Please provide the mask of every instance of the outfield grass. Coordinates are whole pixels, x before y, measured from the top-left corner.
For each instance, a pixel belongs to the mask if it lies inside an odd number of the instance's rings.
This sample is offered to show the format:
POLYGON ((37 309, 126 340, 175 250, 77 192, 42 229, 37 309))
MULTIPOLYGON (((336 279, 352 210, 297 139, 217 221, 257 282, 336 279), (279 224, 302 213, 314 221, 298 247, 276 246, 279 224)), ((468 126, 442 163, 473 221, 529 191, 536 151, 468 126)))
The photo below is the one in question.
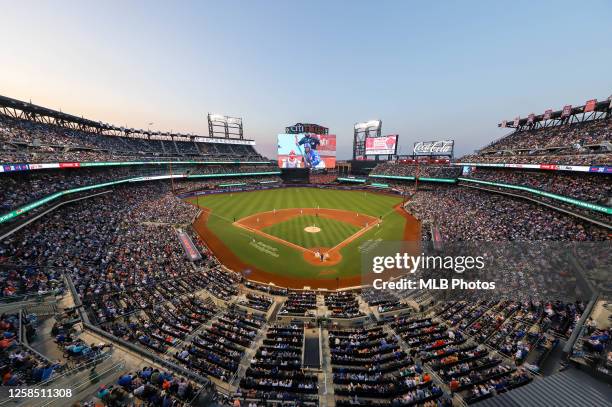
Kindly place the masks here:
POLYGON ((351 224, 337 220, 309 215, 302 215, 294 218, 262 229, 263 232, 280 238, 305 248, 332 248, 357 232, 360 228, 351 224), (303 230, 309 226, 314 226, 318 227, 322 230, 317 233, 310 233, 303 230))
POLYGON ((285 188, 250 192, 217 194, 188 199, 193 203, 211 210, 207 225, 243 262, 271 273, 300 278, 316 278, 320 275, 330 279, 356 276, 361 273, 361 253, 358 247, 369 240, 402 240, 406 219, 392 208, 403 200, 399 197, 365 192, 310 188, 285 188), (261 244, 254 244, 252 234, 232 224, 234 221, 256 213, 277 209, 296 208, 325 208, 349 210, 376 217, 383 216, 382 227, 371 229, 341 249, 342 261, 334 266, 316 266, 305 261, 302 254, 295 249, 273 240, 260 236, 255 239, 261 244))

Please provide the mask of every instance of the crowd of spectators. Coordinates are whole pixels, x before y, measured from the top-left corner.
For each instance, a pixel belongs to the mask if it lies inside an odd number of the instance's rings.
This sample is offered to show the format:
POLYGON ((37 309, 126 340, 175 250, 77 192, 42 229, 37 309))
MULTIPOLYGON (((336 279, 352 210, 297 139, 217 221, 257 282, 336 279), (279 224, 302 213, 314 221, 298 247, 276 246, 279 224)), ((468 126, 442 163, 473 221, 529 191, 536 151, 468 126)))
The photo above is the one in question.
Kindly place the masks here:
POLYGON ((268 330, 262 344, 252 358, 251 363, 240 383, 240 389, 237 396, 247 403, 254 403, 258 406, 286 402, 295 402, 299 405, 318 405, 318 379, 316 374, 304 372, 301 367, 302 361, 304 329, 302 325, 294 323, 286 326, 279 325, 271 326, 268 330))
POLYGON ((190 334, 213 317, 218 311, 215 305, 209 298, 205 300, 187 293, 203 287, 197 285, 199 276, 195 273, 193 277, 168 283, 157 290, 149 290, 141 289, 130 292, 128 298, 121 295, 105 295, 94 303, 89 301, 92 322, 99 323, 101 327, 121 339, 138 345, 155 353, 164 354, 181 343, 190 334), (98 314, 93 315, 97 310, 98 314))
MULTIPOLYGON (((21 267, 5 265, 0 268, 0 301, 6 301, 13 300, 28 295, 33 295, 40 296, 52 293, 61 293, 64 288, 64 283, 61 274, 58 270, 54 269, 31 267, 21 267)), ((0 255, 0 263, 1 265, 4 261, 0 255)))
POLYGON ((175 192, 182 194, 203 190, 216 190, 214 189, 232 190, 255 189, 263 184, 279 184, 282 182, 281 178, 275 175, 268 175, 264 176, 225 177, 210 179, 203 181, 196 179, 198 178, 175 181, 175 192), (242 184, 240 185, 235 185, 231 186, 231 184, 242 184))
POLYGON ((338 174, 334 172, 321 173, 315 172, 311 172, 309 175, 309 182, 312 184, 335 184, 338 177, 338 174))
POLYGON ((316 300, 316 292, 312 291, 291 291, 280 312, 283 315, 290 315, 303 316, 310 312, 312 312, 317 309, 316 300))
POLYGON ((361 296, 370 307, 375 307, 379 313, 383 313, 393 311, 411 308, 406 304, 401 302, 399 298, 393 294, 388 290, 378 290, 371 287, 362 289, 361 296))
POLYGON ((274 285, 265 284, 261 284, 256 282, 250 281, 245 281, 245 287, 249 288, 249 289, 263 292, 271 295, 282 296, 287 296, 289 291, 287 288, 282 287, 278 287, 274 285))
MULTIPOLYGON (((548 354, 544 352, 537 351, 547 350, 546 342, 553 336, 569 338, 573 330, 575 323, 581 316, 584 309, 584 303, 567 303, 556 301, 549 301, 483 300, 478 302, 458 301, 447 304, 445 309, 438 314, 440 318, 463 334, 468 335, 476 342, 480 344, 485 344, 491 349, 497 349, 500 354, 512 359, 516 365, 520 365, 528 361, 530 366, 536 370, 548 354)), ((463 362, 477 360, 472 358, 463 362)))
POLYGON ((251 292, 247 292, 244 298, 240 303, 246 306, 263 312, 267 312, 272 305, 273 301, 270 297, 263 295, 259 295, 251 292))
POLYGON ((417 165, 391 161, 386 161, 377 165, 369 175, 387 175, 391 176, 418 177, 440 178, 455 179, 461 175, 461 167, 448 165, 417 165))
POLYGON ((97 405, 98 399, 106 406, 111 407, 143 404, 152 406, 175 407, 187 407, 198 392, 198 386, 188 380, 176 377, 170 372, 164 371, 151 367, 143 367, 141 370, 122 374, 115 383, 108 385, 100 385, 97 390, 95 399, 85 402, 82 406, 97 405))
POLYGON ((581 154, 538 154, 504 154, 500 153, 483 155, 475 154, 464 156, 457 160, 458 162, 467 163, 508 164, 537 164, 567 165, 594 166, 609 165, 612 161, 611 153, 603 153, 581 154))
POLYGON ((497 241, 510 241, 519 240, 526 241, 549 240, 586 241, 610 239, 607 230, 589 224, 571 216, 534 204, 519 199, 471 189, 439 187, 426 190, 419 190, 408 203, 407 210, 420 220, 435 223, 444 241, 482 240, 497 241))
POLYGON ((474 154, 462 157, 458 161, 465 162, 504 163, 576 165, 595 165, 610 164, 612 153, 612 120, 608 118, 579 123, 566 124, 532 130, 517 131, 494 142, 474 154))
POLYGON ((612 328, 608 327, 607 328, 599 327, 593 319, 589 318, 586 322, 572 351, 572 357, 575 359, 581 359, 585 361, 587 365, 606 369, 612 366, 612 328))
POLYGON ((236 174, 254 172, 270 172, 275 167, 265 166, 207 165, 186 165, 164 165, 143 165, 112 167, 40 170, 4 173, 0 173, 0 212, 4 213, 55 193, 75 188, 140 177, 146 177, 174 175, 195 176, 191 179, 181 178, 174 181, 176 192, 188 192, 194 190, 215 188, 220 184, 242 183, 253 184, 273 181, 280 182, 280 178, 275 175, 261 176, 246 176, 228 177, 224 174, 236 174), (208 178, 204 181, 196 176, 204 174, 211 175, 220 174, 219 178, 208 178))
POLYGON ((32 322, 22 314, 1 314, 0 319, 0 378, 2 386, 10 386, 19 387, 30 386, 50 378, 54 371, 61 366, 42 359, 37 355, 31 352, 20 343, 21 338, 19 332, 20 328, 25 331, 24 336, 30 341, 35 334, 36 330, 32 322))
POLYGON ((206 290, 211 295, 227 300, 236 294, 239 277, 220 270, 217 261, 204 253, 201 260, 192 262, 185 256, 174 229, 165 222, 189 222, 196 209, 167 193, 168 185, 152 184, 118 187, 110 194, 79 202, 60 209, 5 239, 0 245, 0 260, 4 263, 34 268, 20 277, 31 286, 44 283, 52 275, 50 270, 61 268, 68 272, 92 322, 120 338, 138 344, 154 352, 165 353, 215 314, 214 304, 189 296, 199 290, 206 290))
POLYGON ((190 171, 188 171, 188 175, 202 175, 225 174, 255 173, 260 172, 265 172, 278 171, 278 169, 271 165, 202 165, 192 166, 190 171))
POLYGON ((351 291, 342 291, 327 294, 325 297, 325 304, 332 318, 353 318, 365 315, 360 309, 356 293, 351 291))
POLYGON ((517 131, 494 142, 480 151, 481 153, 485 153, 489 151, 512 150, 531 150, 561 147, 573 147, 578 150, 584 146, 599 144, 608 141, 612 141, 612 120, 607 118, 603 119, 562 125, 531 130, 517 131))
POLYGON ((237 371, 241 360, 246 351, 254 340, 265 321, 263 317, 234 308, 228 310, 220 316, 202 333, 197 334, 181 350, 176 352, 175 357, 189 368, 206 375, 214 377, 222 381, 229 382, 237 371))
POLYGON ((135 222, 144 222, 174 224, 187 224, 191 222, 198 212, 198 208, 182 200, 178 199, 171 193, 166 193, 155 199, 144 201, 140 205, 136 207, 132 213, 132 220, 135 222))
MULTIPOLYGON (((528 382, 532 379, 524 370, 518 369, 514 363, 504 362, 502 357, 492 352, 483 345, 476 345, 468 335, 466 327, 481 320, 484 312, 504 311, 503 305, 513 305, 513 303, 483 300, 478 302, 462 301, 441 302, 438 306, 434 317, 400 317, 393 320, 390 325, 408 346, 411 354, 434 371, 437 375, 449 388, 453 394, 457 393, 469 404, 489 397, 528 382)), ((491 334, 495 334, 496 324, 492 324, 491 334)), ((514 315, 513 311, 507 315, 514 315)))
POLYGON ((612 180, 609 179, 609 175, 593 173, 565 173, 561 172, 516 170, 510 169, 504 170, 484 168, 477 168, 470 171, 469 178, 529 187, 589 202, 601 204, 608 204, 612 198, 612 180))
POLYGON ((266 160, 249 145, 210 143, 171 140, 168 136, 165 140, 104 135, 66 128, 49 124, 11 118, 0 114, 0 163, 78 161, 76 162, 99 161, 123 161, 168 158, 175 160, 211 159, 219 161, 264 161, 266 160))
POLYGON ((20 173, 0 173, 0 209, 3 213, 57 192, 79 187, 87 186, 127 178, 133 173, 129 168, 123 167, 102 170, 96 169, 62 170, 40 171, 31 171, 20 173))
POLYGON ((359 329, 343 330, 329 330, 329 342, 333 375, 334 389, 338 404, 360 404, 360 399, 376 400, 399 405, 414 405, 437 399, 442 396, 443 392, 433 381, 429 374, 423 371, 422 367, 414 362, 400 346, 397 340, 386 333, 382 327, 368 327, 359 329))

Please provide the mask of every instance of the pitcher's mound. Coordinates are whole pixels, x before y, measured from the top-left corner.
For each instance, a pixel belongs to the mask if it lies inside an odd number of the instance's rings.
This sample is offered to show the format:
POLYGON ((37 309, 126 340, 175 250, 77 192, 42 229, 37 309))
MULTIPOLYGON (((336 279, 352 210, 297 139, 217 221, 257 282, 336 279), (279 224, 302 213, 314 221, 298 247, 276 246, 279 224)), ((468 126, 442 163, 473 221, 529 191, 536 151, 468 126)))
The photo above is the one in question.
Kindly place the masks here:
POLYGON ((317 233, 321 231, 322 230, 318 227, 314 226, 309 226, 305 228, 304 231, 308 233, 317 233))

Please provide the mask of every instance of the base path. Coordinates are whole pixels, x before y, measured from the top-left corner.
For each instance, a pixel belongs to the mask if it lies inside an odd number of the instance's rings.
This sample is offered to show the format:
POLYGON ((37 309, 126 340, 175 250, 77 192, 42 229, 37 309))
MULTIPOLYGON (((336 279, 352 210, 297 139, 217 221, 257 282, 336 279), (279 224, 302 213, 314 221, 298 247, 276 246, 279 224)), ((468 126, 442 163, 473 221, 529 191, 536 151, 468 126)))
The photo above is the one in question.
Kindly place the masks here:
POLYGON ((282 209, 257 213, 238 220, 234 223, 255 230, 259 230, 291 219, 303 215, 312 215, 344 222, 351 224, 360 228, 365 227, 367 223, 377 222, 379 218, 347 210, 320 208, 292 208, 288 209, 282 209))
POLYGON ((288 246, 300 251, 304 252, 304 259, 311 264, 332 266, 337 264, 343 259, 340 254, 340 250, 347 245, 381 222, 378 218, 360 213, 345 210, 321 208, 291 208, 257 213, 241 219, 232 224, 288 246), (305 248, 276 236, 271 235, 262 231, 265 228, 304 215, 308 215, 331 219, 351 224, 360 228, 360 230, 330 249, 316 248, 305 248), (324 259, 322 262, 319 253, 324 255, 324 259))

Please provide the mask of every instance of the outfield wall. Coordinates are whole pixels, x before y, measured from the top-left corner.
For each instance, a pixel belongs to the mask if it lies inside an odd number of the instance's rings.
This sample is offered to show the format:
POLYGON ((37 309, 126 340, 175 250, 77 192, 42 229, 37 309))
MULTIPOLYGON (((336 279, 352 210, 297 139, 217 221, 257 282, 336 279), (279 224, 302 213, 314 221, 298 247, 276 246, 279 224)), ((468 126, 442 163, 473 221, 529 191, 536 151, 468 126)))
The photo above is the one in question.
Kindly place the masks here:
POLYGON ((349 186, 325 184, 278 184, 274 185, 265 184, 261 185, 256 185, 240 187, 232 187, 220 190, 206 190, 187 192, 187 193, 176 195, 182 199, 186 199, 201 196, 216 194, 256 191, 286 188, 310 188, 355 191, 363 191, 377 193, 385 193, 393 195, 401 195, 401 191, 390 188, 386 190, 382 190, 381 188, 369 188, 362 185, 349 186))

